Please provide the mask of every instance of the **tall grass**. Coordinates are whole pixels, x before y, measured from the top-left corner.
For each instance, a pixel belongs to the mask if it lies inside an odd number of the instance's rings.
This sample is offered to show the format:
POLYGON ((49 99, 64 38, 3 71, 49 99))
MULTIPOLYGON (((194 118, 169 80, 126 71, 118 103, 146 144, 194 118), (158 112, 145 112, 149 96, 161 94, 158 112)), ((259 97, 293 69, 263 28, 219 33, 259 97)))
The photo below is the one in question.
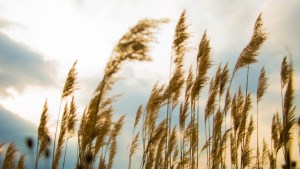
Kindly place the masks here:
POLYGON ((7 151, 6 149, 6 153, 5 155, 3 164, 2 168, 5 169, 10 169, 15 168, 17 164, 16 163, 16 155, 17 151, 16 147, 14 143, 10 143, 8 146, 7 151))
POLYGON ((36 169, 38 168, 38 163, 41 156, 46 156, 47 151, 49 144, 50 146, 50 141, 49 130, 47 124, 49 119, 48 114, 48 108, 47 99, 44 104, 43 109, 41 116, 40 123, 38 128, 37 141, 36 155, 35 168, 36 169))
POLYGON ((57 119, 55 132, 54 139, 53 150, 52 163, 54 164, 55 155, 56 147, 56 142, 57 130, 59 126, 60 113, 61 107, 63 100, 67 98, 69 96, 73 94, 73 92, 77 89, 76 87, 77 79, 77 75, 76 66, 77 62, 76 60, 73 64, 72 68, 69 71, 67 78, 66 78, 64 86, 62 91, 60 103, 58 114, 58 118, 57 119))
MULTIPOLYGON (((269 164, 269 168, 278 168, 278 152, 282 149, 286 168, 291 168, 293 164, 290 152, 293 127, 296 123, 296 118, 294 102, 295 95, 294 87, 293 64, 288 62, 287 57, 283 57, 280 76, 280 84, 282 108, 281 112, 273 115, 271 128, 270 149, 264 137, 261 147, 259 141, 259 105, 267 89, 268 83, 265 68, 261 69, 255 93, 249 92, 249 83, 251 76, 250 66, 258 61, 259 50, 267 38, 263 24, 261 13, 256 20, 250 41, 240 53, 230 75, 229 62, 224 66, 220 63, 213 77, 209 77, 209 72, 214 64, 212 60, 212 49, 207 31, 203 33, 195 60, 196 66, 185 70, 184 59, 187 47, 187 41, 190 36, 187 29, 186 11, 183 11, 176 25, 172 47, 169 81, 165 84, 156 83, 153 87, 147 102, 144 106, 140 105, 137 109, 133 126, 131 142, 129 146, 128 159, 128 168, 139 165, 140 169, 161 168, 165 169, 226 168, 264 168, 269 164), (236 73, 243 68, 247 69, 246 80, 236 91, 231 88, 236 73), (200 99, 201 93, 206 86, 208 87, 208 96, 203 108, 200 99), (256 123, 253 117, 253 97, 256 94, 256 123), (199 163, 201 158, 206 158, 206 167, 199 163), (256 154, 251 144, 252 140, 256 141, 256 154), (133 156, 139 156, 140 161, 133 161, 133 156), (256 128, 256 140, 251 138, 256 128), (204 129, 200 130, 200 123, 204 123, 204 129), (178 113, 178 118, 173 118, 174 112, 178 113), (227 127, 227 116, 228 112, 230 121, 227 127), (198 145, 203 138, 204 145, 198 145), (244 83, 245 89, 241 89, 244 83), (137 154, 139 148, 141 154, 137 154), (204 116, 203 122, 200 117, 204 116), (204 130, 204 134, 199 132, 204 130), (200 137, 201 133, 204 137, 200 137)), ((156 41, 155 34, 160 25, 169 22, 165 19, 159 20, 145 19, 140 21, 121 37, 117 44, 113 49, 109 61, 104 69, 104 73, 82 115, 81 119, 77 118, 77 110, 74 97, 74 93, 77 88, 77 73, 76 68, 77 60, 73 64, 66 79, 61 96, 53 143, 52 162, 51 169, 64 168, 67 154, 68 140, 77 134, 77 156, 74 160, 76 169, 90 169, 94 168, 107 169, 113 168, 119 145, 117 137, 121 134, 125 119, 124 115, 115 120, 113 103, 121 96, 109 94, 118 79, 117 74, 126 61, 150 61, 149 50, 149 44, 156 41), (66 104, 61 118, 60 110, 63 104, 66 104)), ((51 142, 48 126, 48 105, 46 99, 43 109, 37 134, 35 161, 35 168, 38 168, 39 160, 42 156, 49 158, 49 146, 51 142)), ((12 142, 7 148, 2 168, 25 168, 26 155, 21 155, 17 164, 17 151, 15 146, 12 142)))

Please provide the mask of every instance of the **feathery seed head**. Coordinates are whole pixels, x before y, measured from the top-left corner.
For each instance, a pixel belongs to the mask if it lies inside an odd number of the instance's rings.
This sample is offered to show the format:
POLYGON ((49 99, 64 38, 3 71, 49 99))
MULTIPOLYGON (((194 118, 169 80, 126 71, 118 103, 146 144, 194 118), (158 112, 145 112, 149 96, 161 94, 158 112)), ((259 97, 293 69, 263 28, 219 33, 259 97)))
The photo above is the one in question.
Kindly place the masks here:
POLYGON ((181 15, 179 20, 177 23, 174 38, 173 45, 173 49, 175 53, 175 58, 174 63, 177 64, 182 65, 183 60, 183 56, 186 50, 186 47, 185 47, 187 39, 191 36, 189 34, 187 31, 187 27, 188 27, 186 23, 186 10, 184 10, 181 15))
POLYGON ((281 88, 282 88, 287 84, 289 76, 289 66, 287 60, 287 56, 285 56, 282 61, 281 68, 281 88))
POLYGON ((14 169, 16 166, 16 156, 17 150, 15 144, 16 143, 10 143, 6 151, 6 153, 4 159, 2 168, 5 169, 14 169))
POLYGON ((148 19, 144 19, 142 20, 141 20, 124 35, 119 41, 117 45, 114 49, 111 58, 108 63, 105 69, 105 76, 107 77, 111 77, 119 70, 122 63, 126 60, 132 60, 147 61, 151 60, 151 58, 148 54, 149 51, 148 44, 155 41, 154 30, 158 28, 160 24, 166 23, 169 21, 165 19, 158 20, 148 19))
POLYGON ((47 99, 46 99, 43 107, 43 111, 41 116, 40 123, 38 129, 38 138, 39 142, 36 144, 39 144, 39 147, 38 158, 42 156, 41 155, 45 154, 47 148, 50 144, 49 139, 49 129, 47 128, 47 124, 49 119, 48 114, 48 110, 47 99))
POLYGON ((226 63, 226 64, 223 68, 221 76, 220 87, 219 95, 222 96, 225 90, 225 87, 228 82, 229 78, 229 72, 228 63, 226 63))
POLYGON ((17 169, 25 169, 25 155, 23 154, 22 153, 19 159, 17 169))
POLYGON ((261 70, 258 82, 257 95, 257 100, 258 102, 261 101, 262 97, 264 94, 267 88, 268 84, 267 85, 267 80, 266 73, 264 68, 264 66, 261 70))
POLYGON ((142 112, 142 105, 140 105, 136 113, 135 124, 134 122, 134 127, 135 129, 140 119, 142 112))
POLYGON ((244 48, 239 57, 235 66, 233 74, 235 74, 236 71, 241 68, 254 63, 258 61, 257 60, 256 58, 259 50, 266 39, 267 37, 266 33, 264 32, 262 18, 262 14, 260 14, 257 19, 255 23, 253 32, 252 37, 250 41, 246 47, 244 48))
POLYGON ((197 73, 194 82, 191 95, 192 100, 196 100, 195 99, 199 94, 201 90, 204 86, 207 81, 208 77, 207 76, 208 69, 210 68, 212 63, 210 53, 211 49, 210 45, 210 41, 208 39, 205 31, 200 42, 197 58, 197 73))
POLYGON ((73 135, 75 130, 77 118, 76 120, 76 112, 77 110, 74 99, 74 95, 72 98, 72 100, 70 106, 70 108, 67 119, 67 130, 71 137, 73 135))
POLYGON ((73 93, 77 88, 76 89, 77 79, 77 72, 76 68, 77 60, 73 63, 73 65, 70 70, 66 79, 65 84, 63 89, 61 98, 63 99, 67 97, 72 94, 73 94, 73 93))

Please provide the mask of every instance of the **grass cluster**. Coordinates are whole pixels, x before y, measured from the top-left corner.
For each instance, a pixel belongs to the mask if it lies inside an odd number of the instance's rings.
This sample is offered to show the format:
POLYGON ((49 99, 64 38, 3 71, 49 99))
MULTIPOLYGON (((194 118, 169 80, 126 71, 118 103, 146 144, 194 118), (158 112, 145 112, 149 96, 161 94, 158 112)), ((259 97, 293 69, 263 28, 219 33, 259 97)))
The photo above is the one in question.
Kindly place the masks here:
MULTIPOLYGON (((183 11, 177 23, 173 39, 169 81, 162 85, 158 83, 154 85, 146 105, 140 105, 137 110, 132 133, 132 140, 129 146, 128 159, 128 169, 132 168, 132 159, 138 149, 141 149, 141 161, 134 161, 142 169, 157 168, 161 169, 230 168, 240 169, 247 168, 276 168, 281 167, 277 160, 278 153, 282 151, 286 168, 293 168, 295 164, 290 157, 290 142, 297 122, 295 112, 294 99, 293 64, 288 62, 287 57, 283 58, 280 75, 282 111, 273 115, 271 130, 271 138, 272 142, 268 146, 266 140, 259 144, 259 104, 263 97, 268 85, 265 68, 261 68, 256 93, 250 93, 248 89, 250 67, 258 61, 259 50, 267 38, 263 24, 261 13, 255 22, 252 37, 238 57, 233 70, 229 70, 228 63, 224 65, 220 63, 214 76, 209 78, 208 71, 213 66, 209 36, 204 32, 199 44, 198 53, 195 58, 196 68, 191 66, 188 71, 184 70, 184 59, 187 48, 186 44, 190 36, 186 19, 186 12, 183 11), (241 69, 247 69, 245 89, 239 88, 236 92, 231 88, 235 75, 241 69), (200 109, 201 92, 207 84, 209 88, 208 94, 203 113, 200 109), (205 123, 204 145, 199 145, 201 123, 205 123), (201 166, 199 159, 201 153, 207 157, 205 166, 201 166), (257 147, 251 147, 254 139, 257 147), (199 116, 204 113, 204 122, 199 116), (252 110, 256 103, 256 112, 252 110), (257 136, 252 137, 256 130, 257 136), (252 117, 256 113, 256 120, 252 117), (173 117, 176 113, 180 117, 173 117)), ((71 68, 65 82, 62 92, 54 138, 51 140, 48 125, 48 108, 46 99, 43 109, 37 134, 37 143, 35 149, 31 140, 27 140, 27 146, 36 151, 34 158, 35 168, 38 168, 40 158, 52 159, 51 165, 52 169, 64 168, 67 151, 68 141, 73 135, 77 137, 77 157, 74 161, 77 169, 88 168, 112 169, 118 147, 117 138, 122 131, 125 116, 121 116, 118 120, 114 121, 114 110, 113 103, 119 98, 108 94, 117 80, 116 74, 120 69, 123 63, 130 61, 150 61, 148 44, 155 41, 155 33, 159 26, 169 21, 165 19, 159 20, 145 19, 140 21, 125 34, 121 38, 113 50, 110 58, 104 70, 103 76, 84 111, 81 119, 79 119, 73 94, 77 88, 77 79, 76 60, 71 68)), ((25 168, 25 155, 21 155, 17 163, 17 151, 15 146, 12 142, 6 150, 2 169, 25 168)))

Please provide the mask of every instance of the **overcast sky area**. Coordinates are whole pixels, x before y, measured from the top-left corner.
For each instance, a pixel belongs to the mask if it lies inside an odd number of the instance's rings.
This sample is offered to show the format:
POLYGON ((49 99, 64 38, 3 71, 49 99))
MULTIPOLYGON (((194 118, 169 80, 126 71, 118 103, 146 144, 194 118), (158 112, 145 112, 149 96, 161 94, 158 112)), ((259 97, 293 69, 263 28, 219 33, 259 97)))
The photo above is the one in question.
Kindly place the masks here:
MULTIPOLYGON (((158 81, 162 84, 168 80, 171 48, 176 23, 182 11, 186 8, 187 16, 188 30, 191 34, 188 44, 189 51, 185 55, 186 68, 187 72, 189 65, 195 63, 198 45, 204 31, 207 30, 207 35, 211 41, 213 65, 208 74, 213 75, 219 63, 225 65, 228 61, 231 71, 240 53, 250 40, 255 21, 261 11, 265 30, 268 34, 268 38, 260 51, 258 62, 250 67, 249 91, 255 96, 258 76, 261 68, 265 66, 270 85, 260 105, 260 135, 259 139, 262 143, 263 136, 270 141, 271 123, 273 113, 281 111, 280 84, 280 68, 283 57, 287 55, 294 62, 295 105, 300 108, 300 4, 300 0, 253 0, 249 1, 239 0, 220 1, 216 0, 50 0, 0 0, 0 120, 4 121, 0 125, 0 142, 7 142, 25 137, 26 131, 31 137, 37 130, 33 128, 38 125, 44 101, 48 99, 50 118, 49 128, 54 132, 61 93, 65 78, 73 62, 77 59, 78 81, 79 90, 75 94, 75 99, 78 106, 78 113, 80 117, 83 110, 88 103, 96 86, 102 78, 104 68, 109 58, 113 48, 123 34, 140 20, 144 18, 170 18, 170 23, 162 25, 157 35, 157 43, 151 45, 152 62, 134 62, 123 65, 119 75, 122 79, 115 85, 112 93, 124 94, 115 104, 116 117, 126 114, 125 125, 121 136, 118 153, 114 168, 127 167, 128 153, 127 147, 131 138, 131 131, 135 113, 140 103, 145 105, 153 85, 158 81), (15 127, 25 125, 22 131, 15 127)), ((244 84, 246 80, 246 70, 242 69, 237 73, 232 88, 237 89, 240 84, 244 84)), ((207 95, 207 89, 201 93, 201 107, 205 106, 207 95)), ((200 146, 203 145, 204 135, 200 134, 202 139, 200 146)), ((70 156, 69 161, 71 168, 73 164, 70 156)), ((136 155, 135 160, 139 161, 140 157, 136 155)), ((18 146, 22 146, 22 142, 17 142, 18 146)), ((296 117, 300 115, 297 108, 296 117)), ((255 104, 253 108, 254 113, 256 109, 255 104)), ((139 163, 133 166, 138 167, 139 163)))

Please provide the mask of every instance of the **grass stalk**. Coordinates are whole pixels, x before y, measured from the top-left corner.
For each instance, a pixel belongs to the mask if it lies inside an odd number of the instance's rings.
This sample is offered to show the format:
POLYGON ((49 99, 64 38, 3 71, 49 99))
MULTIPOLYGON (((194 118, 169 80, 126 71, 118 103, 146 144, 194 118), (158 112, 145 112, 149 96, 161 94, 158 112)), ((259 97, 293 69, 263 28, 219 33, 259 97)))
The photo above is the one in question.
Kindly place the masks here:
POLYGON ((56 142, 57 132, 59 121, 61 109, 62 101, 63 103, 63 98, 61 98, 60 103, 58 114, 57 120, 56 123, 56 127, 54 137, 54 138, 53 142, 54 140, 52 154, 53 154, 52 157, 52 164, 54 161, 55 152, 56 148, 56 142))
POLYGON ((64 154, 63 165, 62 169, 64 169, 66 156, 67 155, 68 141, 69 137, 67 137, 66 141, 65 145, 66 144, 65 150, 64 154))

